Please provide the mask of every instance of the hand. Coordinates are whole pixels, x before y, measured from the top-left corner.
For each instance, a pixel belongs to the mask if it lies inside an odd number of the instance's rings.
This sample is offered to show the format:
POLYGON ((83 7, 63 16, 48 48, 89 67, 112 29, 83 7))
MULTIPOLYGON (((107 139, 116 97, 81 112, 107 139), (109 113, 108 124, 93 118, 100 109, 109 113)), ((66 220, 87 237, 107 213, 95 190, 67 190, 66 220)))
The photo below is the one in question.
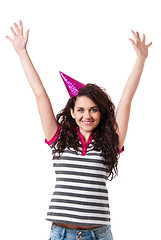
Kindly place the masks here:
POLYGON ((152 44, 152 42, 150 42, 147 46, 145 43, 145 34, 143 34, 143 40, 141 41, 140 37, 138 32, 135 33, 133 30, 131 30, 134 37, 135 41, 131 39, 129 39, 131 42, 135 50, 138 57, 141 57, 145 59, 148 57, 148 49, 152 44), (136 40, 136 44, 135 42, 136 40))
POLYGON ((27 31, 24 37, 23 34, 23 25, 21 19, 19 22, 19 28, 18 26, 15 22, 14 24, 16 32, 15 30, 14 32, 14 29, 12 27, 10 28, 14 37, 14 39, 13 39, 8 36, 6 36, 7 39, 12 42, 13 45, 17 53, 20 54, 22 50, 23 51, 25 48, 26 50, 27 40, 28 42, 29 28, 27 31))

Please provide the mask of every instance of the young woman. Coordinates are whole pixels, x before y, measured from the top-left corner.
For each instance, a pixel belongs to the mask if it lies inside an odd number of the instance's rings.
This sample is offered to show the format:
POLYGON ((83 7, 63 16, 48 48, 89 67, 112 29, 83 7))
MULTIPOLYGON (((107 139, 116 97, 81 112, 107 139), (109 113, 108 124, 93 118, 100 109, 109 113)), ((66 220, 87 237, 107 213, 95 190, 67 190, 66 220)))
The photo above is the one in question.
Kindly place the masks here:
MULTIPOLYGON (((56 184, 47 215, 47 220, 52 222, 50 235, 50 239, 54 240, 61 239, 87 239, 112 240, 110 220, 110 213, 106 183, 107 179, 112 180, 117 174, 117 165, 119 154, 125 149, 123 147, 127 131, 131 105, 132 100, 139 83, 146 59, 148 55, 148 48, 153 43, 145 44, 145 34, 142 41, 140 38, 139 33, 132 31, 134 40, 129 39, 137 54, 137 59, 131 74, 124 88, 116 113, 114 105, 106 91, 94 84, 89 84, 76 88, 77 92, 73 94, 73 89, 67 90, 71 91, 70 97, 64 109, 55 117, 49 98, 41 81, 31 61, 26 48, 29 33, 29 29, 23 36, 23 25, 20 20, 19 25, 14 23, 15 30, 11 27, 13 38, 6 36, 8 40, 12 43, 19 56, 20 60, 28 81, 35 95, 43 129, 46 137, 45 142, 51 147, 52 151, 56 176, 56 184)), ((60 73, 63 79, 70 87, 76 81, 65 74, 60 73)))

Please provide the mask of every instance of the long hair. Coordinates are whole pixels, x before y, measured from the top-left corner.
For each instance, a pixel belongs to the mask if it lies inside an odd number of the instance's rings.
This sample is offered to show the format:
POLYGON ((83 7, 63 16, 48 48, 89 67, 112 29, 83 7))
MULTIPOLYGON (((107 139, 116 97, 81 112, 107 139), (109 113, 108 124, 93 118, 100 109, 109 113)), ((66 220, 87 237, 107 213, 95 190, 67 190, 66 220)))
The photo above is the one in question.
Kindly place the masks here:
POLYGON ((70 108, 74 110, 75 102, 78 97, 85 96, 91 99, 98 107, 101 114, 100 122, 94 130, 93 133, 94 143, 93 150, 100 151, 106 167, 106 171, 108 174, 108 180, 112 180, 118 173, 117 167, 119 155, 118 150, 118 134, 116 133, 117 125, 115 117, 115 107, 109 95, 107 94, 105 89, 101 88, 94 84, 86 84, 83 88, 79 89, 78 95, 74 97, 69 99, 64 109, 61 110, 56 116, 57 122, 61 125, 61 129, 59 135, 57 139, 53 144, 54 149, 53 152, 54 156, 52 157, 55 158, 57 153, 59 154, 58 157, 60 157, 60 155, 66 147, 68 148, 72 148, 77 151, 80 146, 79 137, 75 129, 77 126, 75 119, 73 119, 71 115, 70 108))

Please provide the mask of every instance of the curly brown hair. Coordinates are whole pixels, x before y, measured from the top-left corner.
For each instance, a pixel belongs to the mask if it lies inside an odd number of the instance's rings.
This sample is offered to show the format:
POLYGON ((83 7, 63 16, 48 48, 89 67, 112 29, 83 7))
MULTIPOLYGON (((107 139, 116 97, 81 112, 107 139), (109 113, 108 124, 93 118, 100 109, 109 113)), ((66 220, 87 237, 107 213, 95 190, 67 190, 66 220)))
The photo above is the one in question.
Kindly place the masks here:
POLYGON ((84 85, 86 86, 80 89, 79 90, 78 95, 74 97, 69 99, 64 109, 63 109, 56 115, 56 119, 58 123, 61 127, 59 136, 53 144, 54 149, 53 152, 53 158, 57 158, 55 153, 58 153, 58 158, 67 146, 67 148, 72 148, 77 152, 80 146, 79 137, 75 128, 78 127, 75 121, 71 116, 70 107, 74 110, 75 102, 78 97, 85 96, 91 99, 98 107, 101 114, 100 122, 94 130, 93 133, 94 142, 93 145, 95 151, 100 151, 106 166, 106 171, 108 174, 108 180, 112 180, 118 173, 117 165, 119 156, 118 147, 118 134, 116 133, 117 125, 115 117, 115 107, 109 95, 107 94, 105 89, 100 87, 95 84, 89 84, 84 85))

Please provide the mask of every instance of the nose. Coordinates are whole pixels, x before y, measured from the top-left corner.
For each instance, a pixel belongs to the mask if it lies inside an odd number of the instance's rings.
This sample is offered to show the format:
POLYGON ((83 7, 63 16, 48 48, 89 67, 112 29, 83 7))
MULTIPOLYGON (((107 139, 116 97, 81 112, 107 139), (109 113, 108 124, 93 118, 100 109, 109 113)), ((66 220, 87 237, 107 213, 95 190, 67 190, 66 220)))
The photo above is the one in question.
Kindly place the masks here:
POLYGON ((84 118, 86 119, 90 119, 91 117, 90 112, 89 111, 85 111, 84 114, 84 118))

